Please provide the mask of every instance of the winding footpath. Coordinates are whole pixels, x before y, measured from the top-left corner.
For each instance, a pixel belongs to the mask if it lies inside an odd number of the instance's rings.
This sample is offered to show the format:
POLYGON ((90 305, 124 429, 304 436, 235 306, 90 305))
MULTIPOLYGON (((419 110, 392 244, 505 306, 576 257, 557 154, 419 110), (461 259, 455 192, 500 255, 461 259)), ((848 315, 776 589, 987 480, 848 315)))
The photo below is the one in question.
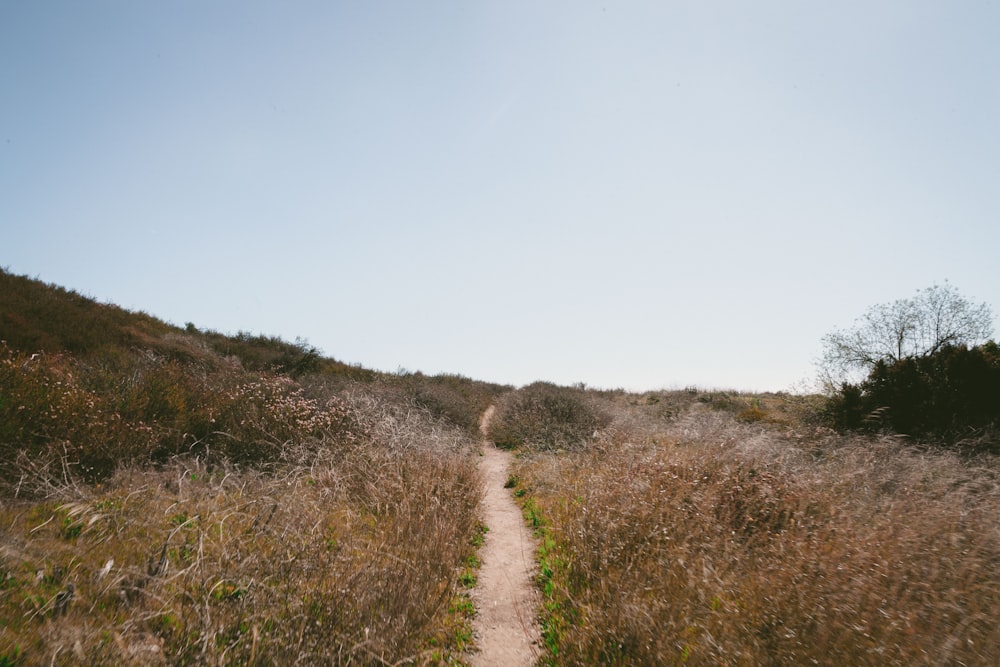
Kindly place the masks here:
MULTIPOLYGON (((484 520, 489 529, 480 552, 482 564, 473 596, 478 612, 474 623, 478 652, 470 656, 472 667, 513 667, 533 665, 539 657, 540 634, 537 622, 538 594, 532 582, 535 569, 535 542, 509 489, 503 488, 508 478, 512 454, 496 447, 484 438, 480 467, 486 486, 483 507, 484 520)), ((484 413, 480 426, 484 434, 493 410, 492 406, 484 413)))

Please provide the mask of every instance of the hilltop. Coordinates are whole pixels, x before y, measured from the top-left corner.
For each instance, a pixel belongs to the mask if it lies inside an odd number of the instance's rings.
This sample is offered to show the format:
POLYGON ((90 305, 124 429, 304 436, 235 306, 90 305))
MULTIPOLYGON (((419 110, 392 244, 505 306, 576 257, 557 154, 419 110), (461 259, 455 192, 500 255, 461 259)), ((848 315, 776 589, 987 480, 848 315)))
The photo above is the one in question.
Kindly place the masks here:
POLYGON ((238 359, 244 369, 273 371, 298 376, 309 373, 360 380, 373 380, 380 377, 379 373, 323 356, 314 348, 303 342, 288 342, 276 337, 243 333, 228 335, 209 330, 200 330, 191 323, 182 329, 143 312, 132 312, 112 304, 103 304, 69 289, 0 270, 0 337, 11 349, 24 352, 67 353, 89 357, 131 350, 141 350, 183 361, 206 361, 212 356, 238 359))

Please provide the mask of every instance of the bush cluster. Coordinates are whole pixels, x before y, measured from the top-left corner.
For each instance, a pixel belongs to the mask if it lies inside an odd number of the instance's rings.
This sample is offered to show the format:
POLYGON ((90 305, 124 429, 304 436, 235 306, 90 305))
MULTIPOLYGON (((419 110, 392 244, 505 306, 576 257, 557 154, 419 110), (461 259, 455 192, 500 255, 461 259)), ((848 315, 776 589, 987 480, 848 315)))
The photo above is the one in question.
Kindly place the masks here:
POLYGON ((471 434, 478 435, 478 429, 480 416, 504 389, 498 385, 473 380, 459 375, 436 375, 432 376, 417 372, 398 376, 392 381, 398 388, 402 399, 428 411, 433 415, 461 427, 471 434))
MULTIPOLYGON (((241 464, 272 460, 287 441, 324 435, 336 439, 353 439, 362 432, 349 410, 334 397, 322 402, 304 395, 302 388, 287 376, 268 373, 247 373, 237 366, 209 368, 193 362, 183 362, 149 353, 123 352, 82 361, 72 354, 26 353, 0 346, 0 458, 8 463, 23 460, 66 463, 92 483, 109 476, 117 465, 165 460, 169 456, 192 453, 211 454, 241 464)), ((19 476, 16 470, 4 470, 7 479, 19 476)))
POLYGON ((991 341, 979 347, 949 346, 929 355, 890 362, 879 361, 865 380, 857 384, 843 384, 827 405, 826 412, 832 423, 842 430, 875 430, 888 427, 899 433, 922 438, 934 438, 953 443, 971 433, 1000 423, 1000 347, 991 341))
POLYGON ((609 422, 609 417, 596 407, 583 390, 563 387, 544 382, 538 382, 501 396, 496 405, 496 410, 487 428, 487 437, 499 446, 508 448, 525 447, 542 450, 575 447, 591 438, 596 431, 605 427, 609 422))

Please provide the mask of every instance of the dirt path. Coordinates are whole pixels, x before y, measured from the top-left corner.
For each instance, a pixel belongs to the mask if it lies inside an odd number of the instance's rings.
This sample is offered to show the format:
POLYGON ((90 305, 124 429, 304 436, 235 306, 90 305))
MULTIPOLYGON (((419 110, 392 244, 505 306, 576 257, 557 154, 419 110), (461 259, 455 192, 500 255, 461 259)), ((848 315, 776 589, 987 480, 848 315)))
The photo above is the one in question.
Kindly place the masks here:
MULTIPOLYGON (((533 665, 538 658, 540 637, 537 622, 538 595, 533 585, 535 542, 509 489, 505 489, 512 454, 484 440, 480 465, 486 484, 484 503, 484 520, 489 528, 480 555, 482 562, 473 596, 478 609, 475 631, 479 651, 471 656, 472 667, 513 667, 533 665)), ((480 427, 484 432, 493 411, 492 406, 483 416, 480 427)))

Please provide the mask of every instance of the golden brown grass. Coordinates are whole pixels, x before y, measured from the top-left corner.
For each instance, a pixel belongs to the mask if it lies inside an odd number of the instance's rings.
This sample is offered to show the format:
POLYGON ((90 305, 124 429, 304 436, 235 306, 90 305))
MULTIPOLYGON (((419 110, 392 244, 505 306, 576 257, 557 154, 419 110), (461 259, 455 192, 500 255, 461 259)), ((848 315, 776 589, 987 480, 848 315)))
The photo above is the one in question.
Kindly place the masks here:
POLYGON ((456 661, 471 638, 467 605, 459 578, 473 551, 480 486, 470 440, 463 432, 436 422, 418 410, 385 404, 375 397, 355 392, 344 398, 369 435, 362 440, 316 438, 287 445, 274 465, 240 468, 220 461, 209 465, 197 457, 178 458, 155 469, 130 465, 95 487, 48 478, 34 489, 38 501, 5 502, 0 511, 0 620, 0 663, 10 664, 386 664, 456 661))
POLYGON ((526 516, 544 532, 540 583, 547 598, 543 622, 550 664, 693 665, 889 665, 994 664, 1000 649, 1000 576, 1000 464, 994 459, 962 460, 953 454, 915 449, 899 439, 844 437, 793 420, 796 405, 777 410, 778 397, 723 407, 694 391, 638 397, 613 396, 617 419, 592 448, 566 453, 524 452, 514 471, 525 491, 526 516), (760 419, 736 419, 748 408, 764 414, 760 419))

